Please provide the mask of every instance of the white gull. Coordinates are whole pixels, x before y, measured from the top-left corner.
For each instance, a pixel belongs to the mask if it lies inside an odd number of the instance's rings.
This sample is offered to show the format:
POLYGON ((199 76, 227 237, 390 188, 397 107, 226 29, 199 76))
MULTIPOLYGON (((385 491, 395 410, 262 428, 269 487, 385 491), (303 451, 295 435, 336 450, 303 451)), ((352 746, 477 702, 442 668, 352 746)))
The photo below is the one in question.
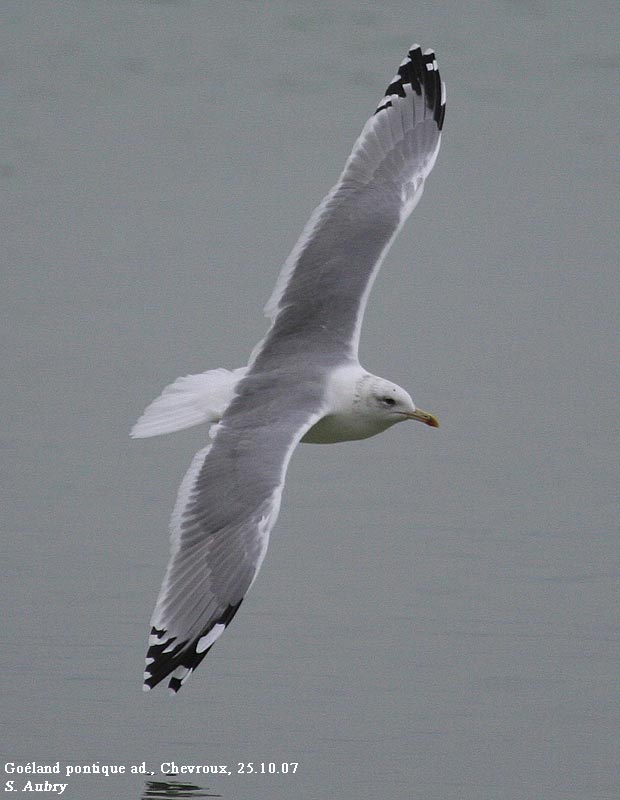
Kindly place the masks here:
POLYGON ((282 270, 265 312, 272 322, 266 337, 255 347, 247 366, 232 371, 217 369, 177 379, 147 408, 130 433, 139 439, 209 422, 211 443, 196 454, 181 485, 171 520, 171 556, 152 618, 144 681, 146 691, 168 678, 171 691, 176 693, 230 623, 260 569, 278 512, 288 463, 298 442, 330 443, 371 437, 404 420, 417 420, 437 428, 436 418, 417 407, 405 389, 367 372, 358 362, 358 346, 363 315, 372 283, 394 238, 421 197, 425 181, 438 155, 445 109, 445 93, 433 51, 413 45, 354 146, 337 183, 314 212, 282 270))

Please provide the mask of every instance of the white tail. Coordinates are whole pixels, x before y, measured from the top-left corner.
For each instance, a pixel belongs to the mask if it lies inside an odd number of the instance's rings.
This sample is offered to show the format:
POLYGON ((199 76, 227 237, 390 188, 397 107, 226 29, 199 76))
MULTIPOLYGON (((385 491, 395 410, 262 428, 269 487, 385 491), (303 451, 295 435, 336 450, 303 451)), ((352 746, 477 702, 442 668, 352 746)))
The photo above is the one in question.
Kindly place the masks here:
POLYGON ((246 366, 232 371, 220 368, 200 374, 181 377, 165 388, 160 396, 149 405, 133 427, 129 435, 134 438, 144 438, 181 430, 206 422, 218 423, 234 395, 234 390, 236 385, 246 372, 246 366))

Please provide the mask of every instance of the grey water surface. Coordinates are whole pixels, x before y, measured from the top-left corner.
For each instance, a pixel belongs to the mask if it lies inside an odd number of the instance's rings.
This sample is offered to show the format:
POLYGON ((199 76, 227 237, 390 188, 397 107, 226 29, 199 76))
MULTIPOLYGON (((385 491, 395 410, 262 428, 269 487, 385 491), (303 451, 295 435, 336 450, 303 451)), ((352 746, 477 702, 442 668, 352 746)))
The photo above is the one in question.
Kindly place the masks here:
MULTIPOLYGON (((125 775, 81 774, 65 779, 70 800, 220 795, 227 800, 310 798, 450 800, 610 800, 618 798, 619 664, 618 397, 620 6, 615 0, 496 0, 360 3, 38 0, 6 0, 1 4, 2 142, 2 426, 0 432, 2 565, 2 759, 0 764, 125 765, 125 775), (181 476, 207 435, 200 428, 153 440, 131 441, 127 432, 146 404, 177 375, 242 364, 266 327, 261 313, 280 268, 314 206, 335 181, 355 139, 413 40, 436 49, 449 96, 443 146, 423 199, 393 248, 372 293, 361 341, 364 366, 404 386, 442 422, 439 430, 404 424, 375 439, 333 447, 300 446, 292 461, 280 515, 261 574, 233 624, 178 696, 140 691, 148 621, 168 557, 167 522, 181 476), (173 773, 173 765, 226 766, 230 774, 173 773)), ((33 774, 0 773, 19 790, 33 774)))

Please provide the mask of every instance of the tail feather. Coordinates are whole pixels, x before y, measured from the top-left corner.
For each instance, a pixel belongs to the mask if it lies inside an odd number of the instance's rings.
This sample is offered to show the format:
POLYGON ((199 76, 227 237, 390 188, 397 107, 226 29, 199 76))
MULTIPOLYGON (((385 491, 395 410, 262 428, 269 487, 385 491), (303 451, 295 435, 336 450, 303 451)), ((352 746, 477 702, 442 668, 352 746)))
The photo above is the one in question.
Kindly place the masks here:
POLYGON ((204 373, 180 377, 164 389, 161 395, 148 406, 131 430, 130 435, 134 438, 146 438, 185 429, 205 422, 212 423, 219 422, 224 411, 232 399, 236 385, 246 371, 245 367, 230 371, 222 368, 211 370, 204 373))

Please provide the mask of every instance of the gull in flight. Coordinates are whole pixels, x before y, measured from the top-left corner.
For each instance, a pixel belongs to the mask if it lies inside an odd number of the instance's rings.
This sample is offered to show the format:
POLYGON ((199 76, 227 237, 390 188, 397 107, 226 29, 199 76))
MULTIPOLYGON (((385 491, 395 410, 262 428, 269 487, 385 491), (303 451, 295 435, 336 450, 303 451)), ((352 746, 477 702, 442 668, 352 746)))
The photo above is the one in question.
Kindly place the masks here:
POLYGON ((259 571, 278 512, 289 459, 299 442, 330 443, 369 438, 404 420, 416 420, 437 428, 437 418, 417 407, 405 389, 367 372, 358 361, 358 346, 363 315, 371 287, 389 247, 420 198, 439 151, 446 96, 433 51, 413 45, 372 117, 367 121, 336 184, 314 212, 284 266, 265 310, 272 323, 264 339, 254 348, 247 366, 233 370, 217 369, 176 379, 145 411, 130 433, 138 439, 179 430, 201 423, 210 423, 210 443, 196 454, 180 486, 170 525, 171 556, 152 618, 143 689, 148 690, 166 679, 173 694, 179 690, 232 620, 259 571))

